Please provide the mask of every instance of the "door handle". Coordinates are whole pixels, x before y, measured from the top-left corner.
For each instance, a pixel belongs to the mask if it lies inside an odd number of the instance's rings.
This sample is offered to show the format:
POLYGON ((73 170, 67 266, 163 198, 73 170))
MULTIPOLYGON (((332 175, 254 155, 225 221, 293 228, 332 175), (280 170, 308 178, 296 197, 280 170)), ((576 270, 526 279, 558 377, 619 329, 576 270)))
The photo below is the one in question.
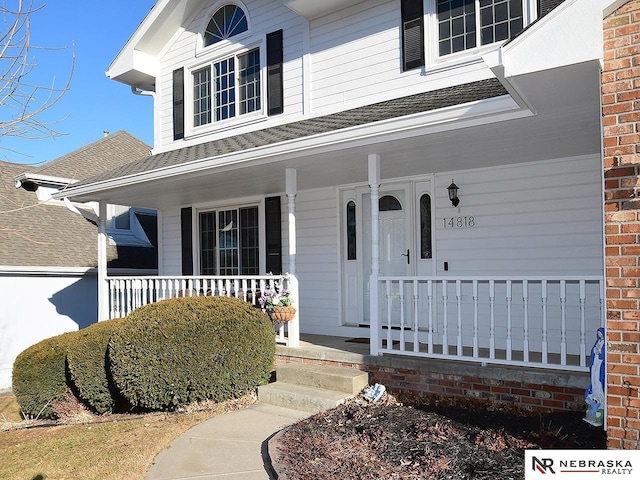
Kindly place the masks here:
POLYGON ((405 256, 407 259, 407 264, 410 264, 410 250, 408 249, 407 248, 406 253, 401 254, 401 256, 405 256))

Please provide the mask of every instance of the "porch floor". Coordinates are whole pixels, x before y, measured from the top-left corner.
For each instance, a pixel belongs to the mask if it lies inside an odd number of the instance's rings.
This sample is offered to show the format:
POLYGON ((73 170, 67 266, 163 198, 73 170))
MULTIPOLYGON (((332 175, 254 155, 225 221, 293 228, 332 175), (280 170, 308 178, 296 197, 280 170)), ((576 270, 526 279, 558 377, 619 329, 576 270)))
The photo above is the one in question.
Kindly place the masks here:
POLYGON ((370 356, 368 339, 355 339, 344 337, 308 334, 300 334, 300 347, 295 348, 278 345, 275 353, 280 356, 353 365, 366 370, 368 366, 385 367, 410 370, 427 373, 439 373, 467 377, 490 378, 500 382, 511 381, 543 385, 552 385, 562 387, 586 389, 589 384, 589 372, 562 371, 563 370, 492 364, 459 360, 424 358, 392 354, 377 356, 370 356))

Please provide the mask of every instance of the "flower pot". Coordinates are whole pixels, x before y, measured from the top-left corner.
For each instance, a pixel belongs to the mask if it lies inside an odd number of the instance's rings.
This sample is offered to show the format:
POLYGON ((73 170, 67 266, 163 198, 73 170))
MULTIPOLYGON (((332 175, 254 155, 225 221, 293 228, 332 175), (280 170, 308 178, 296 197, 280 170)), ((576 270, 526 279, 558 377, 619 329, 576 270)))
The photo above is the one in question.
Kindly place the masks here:
POLYGON ((288 322, 292 320, 295 316, 296 311, 295 307, 289 306, 276 306, 271 309, 269 313, 270 317, 271 317, 272 321, 281 323, 284 322, 288 322))

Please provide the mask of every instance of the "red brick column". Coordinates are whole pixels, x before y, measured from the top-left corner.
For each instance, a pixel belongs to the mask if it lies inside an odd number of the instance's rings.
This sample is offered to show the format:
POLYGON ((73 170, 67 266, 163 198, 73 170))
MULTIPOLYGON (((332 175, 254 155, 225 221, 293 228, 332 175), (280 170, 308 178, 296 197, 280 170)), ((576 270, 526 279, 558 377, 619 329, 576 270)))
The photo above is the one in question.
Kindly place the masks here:
POLYGON ((602 75, 603 141, 604 151, 606 268, 607 330, 607 360, 608 448, 637 449, 640 445, 640 398, 639 394, 640 380, 640 303, 640 63, 640 0, 631 0, 604 20, 604 70, 602 75))

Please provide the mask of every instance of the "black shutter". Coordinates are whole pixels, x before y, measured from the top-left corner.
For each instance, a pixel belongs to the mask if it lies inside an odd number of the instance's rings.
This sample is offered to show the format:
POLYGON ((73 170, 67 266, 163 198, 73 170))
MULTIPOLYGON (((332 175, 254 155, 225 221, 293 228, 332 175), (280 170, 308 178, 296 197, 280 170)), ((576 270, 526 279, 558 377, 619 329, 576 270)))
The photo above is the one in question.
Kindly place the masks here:
POLYGON ((268 115, 274 115, 283 113, 284 109, 283 88, 283 30, 279 30, 274 32, 267 34, 266 40, 267 56, 267 103, 268 115))
POLYGON ((538 0, 538 18, 541 18, 546 15, 554 9, 559 5, 565 1, 563 0, 538 0))
POLYGON ((402 27, 402 43, 403 71, 405 71, 424 66, 425 62, 424 43, 424 23, 423 0, 402 0, 401 5, 402 27))
POLYGON ((181 241, 182 263, 182 275, 193 275, 193 261, 192 238, 192 207, 186 207, 181 209, 181 241))
POLYGON ((182 68, 173 71, 173 120, 174 140, 183 139, 184 137, 184 69, 182 68))
POLYGON ((280 196, 275 197, 269 197, 265 199, 265 215, 266 237, 266 271, 275 274, 282 274, 282 238, 281 215, 281 205, 280 196))

